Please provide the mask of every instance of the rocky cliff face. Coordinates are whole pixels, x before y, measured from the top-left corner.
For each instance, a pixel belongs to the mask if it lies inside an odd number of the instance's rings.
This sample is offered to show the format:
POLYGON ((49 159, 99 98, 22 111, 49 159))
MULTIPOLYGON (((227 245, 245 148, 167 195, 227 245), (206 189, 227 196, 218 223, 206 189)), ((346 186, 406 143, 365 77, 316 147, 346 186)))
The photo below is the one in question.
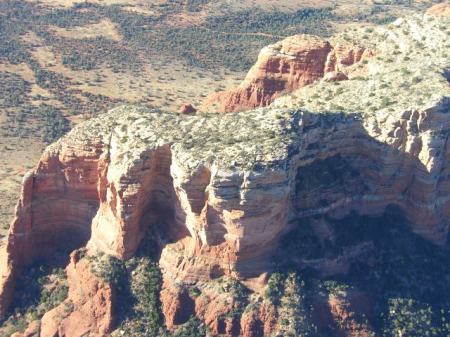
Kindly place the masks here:
MULTIPOLYGON (((383 51, 356 67, 366 78, 356 78, 336 84, 323 80, 277 100, 271 107, 233 114, 178 115, 128 106, 115 109, 80 125, 46 150, 36 168, 25 176, 22 193, 10 231, 8 243, 1 255, 0 310, 3 315, 11 304, 15 279, 23 268, 39 258, 50 259, 63 248, 68 251, 87 245, 87 255, 108 254, 124 260, 134 256, 147 231, 153 228, 158 234, 164 286, 161 297, 167 327, 175 327, 194 315, 205 321, 216 335, 260 336, 276 332, 278 328, 276 307, 265 301, 240 316, 227 316, 238 304, 229 300, 226 292, 213 285, 223 279, 242 280, 257 297, 267 282, 265 275, 274 268, 270 258, 278 251, 280 237, 303 219, 327 217, 338 220, 352 212, 378 216, 392 204, 401 209, 409 221, 411 230, 438 245, 446 243, 450 221, 450 86, 444 75, 450 66, 446 52, 448 18, 421 15, 397 21, 393 26, 355 32, 352 38, 361 40, 362 48, 353 49, 313 38, 294 37, 263 50, 257 65, 251 71, 241 92, 222 102, 227 110, 264 105, 271 102, 280 90, 292 90, 320 79, 329 71, 340 71, 360 60, 366 51, 381 46, 383 51), (197 286, 202 296, 193 296, 182 285, 197 286), (258 75, 262 70, 267 75, 262 79, 258 75)), ((94 336, 106 336, 112 328, 114 297, 110 287, 91 274, 85 260, 79 261, 74 254, 67 270, 69 281, 69 300, 74 306, 71 313, 61 318, 59 307, 45 315, 41 327, 41 336, 78 336, 84 332, 94 336), (80 283, 90 300, 75 291, 80 283)), ((345 261, 362 249, 313 263, 300 255, 295 259, 299 266, 311 266, 325 275, 345 271, 345 261)), ((345 316, 352 336, 352 318, 340 300, 334 298, 330 317, 345 316)), ((315 229, 325 231, 318 219, 315 229)))
POLYGON ((247 110, 253 108, 267 106, 278 96, 285 94, 324 78, 329 81, 336 81, 348 79, 349 73, 353 70, 351 66, 373 55, 374 51, 361 46, 353 45, 344 41, 327 41, 315 36, 305 35, 295 35, 287 38, 277 43, 263 48, 259 55, 256 63, 250 70, 242 84, 238 87, 227 91, 215 93, 209 97, 205 103, 205 108, 228 112, 247 110))
POLYGON ((40 326, 40 336, 82 336, 87 334, 94 336, 102 336, 107 334, 113 329, 113 310, 112 305, 114 301, 114 293, 110 285, 93 274, 88 259, 80 259, 80 251, 75 251, 71 256, 70 262, 67 269, 69 292, 67 299, 57 307, 45 314, 42 318, 40 326))

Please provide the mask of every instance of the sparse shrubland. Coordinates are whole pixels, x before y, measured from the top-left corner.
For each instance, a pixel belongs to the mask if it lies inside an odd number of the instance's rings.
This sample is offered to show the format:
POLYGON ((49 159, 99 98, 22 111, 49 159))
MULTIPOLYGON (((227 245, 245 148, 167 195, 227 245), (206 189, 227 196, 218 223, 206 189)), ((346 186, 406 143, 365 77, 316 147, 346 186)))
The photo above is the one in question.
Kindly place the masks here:
POLYGON ((24 331, 31 322, 41 319, 44 314, 57 306, 65 300, 67 296, 68 290, 65 271, 60 268, 50 270, 46 267, 38 265, 34 265, 28 268, 28 272, 24 273, 17 281, 15 296, 13 302, 14 304, 11 311, 1 323, 0 330, 0 335, 8 337, 15 332, 19 332, 24 331))
MULTIPOLYGON (((404 336, 420 337, 425 336, 447 336, 450 332, 450 298, 445 291, 450 274, 448 247, 435 246, 409 230, 401 213, 394 208, 390 208, 383 217, 360 216, 353 213, 341 220, 329 220, 334 232, 334 240, 326 245, 322 242, 324 252, 331 251, 334 258, 343 252, 342 248, 354 247, 367 241, 373 245, 369 255, 365 257, 365 261, 353 261, 349 274, 323 279, 307 268, 296 271, 301 274, 306 286, 302 286, 305 303, 311 303, 318 293, 324 292, 332 296, 343 296, 347 293, 356 289, 365 293, 374 303, 375 312, 373 317, 360 318, 362 323, 368 319, 375 332, 385 337, 397 337, 400 330, 404 336), (374 261, 374 265, 368 266, 367 260, 374 261)), ((297 252, 283 244, 285 264, 278 264, 279 272, 272 274, 269 280, 266 292, 267 298, 277 301, 280 308, 286 285, 282 280, 292 279, 291 272, 300 263, 295 257, 304 255, 304 248, 297 252), (290 258, 293 263, 286 263, 290 258)), ((287 238, 292 238, 292 234, 288 234, 287 238)), ((309 235, 315 235, 312 230, 309 235)))

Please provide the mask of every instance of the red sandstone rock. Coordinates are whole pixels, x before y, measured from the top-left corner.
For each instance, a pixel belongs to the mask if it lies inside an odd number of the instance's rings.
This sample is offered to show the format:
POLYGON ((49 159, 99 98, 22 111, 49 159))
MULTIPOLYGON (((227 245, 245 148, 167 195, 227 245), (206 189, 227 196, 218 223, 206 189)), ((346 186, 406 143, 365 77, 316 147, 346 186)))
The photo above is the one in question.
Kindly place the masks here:
POLYGON ((313 322, 317 328, 320 336, 323 332, 333 330, 333 336, 360 337, 367 337, 375 335, 373 329, 368 321, 373 319, 373 312, 371 304, 366 295, 359 291, 352 290, 336 294, 322 295, 318 294, 313 300, 313 305, 312 318, 313 322))
POLYGON ((351 293, 344 296, 332 296, 328 302, 332 317, 336 325, 342 334, 342 335, 350 337, 369 337, 374 335, 373 329, 367 321, 362 321, 356 317, 370 317, 370 306, 366 297, 360 293, 351 293))
POLYGON ((437 16, 441 16, 450 17, 450 3, 446 2, 442 2, 444 3, 437 4, 431 7, 427 10, 427 14, 429 14, 437 16))
MULTIPOLYGON (((89 238, 89 249, 127 259, 134 255, 147 227, 155 224, 169 233, 173 243, 165 244, 160 262, 165 284, 161 297, 167 324, 172 327, 182 323, 188 314, 195 314, 207 322, 213 330, 228 335, 239 329, 244 336, 257 336, 262 333, 270 334, 276 327, 276 310, 272 305, 262 303, 259 308, 244 314, 239 321, 219 318, 233 308, 234 303, 225 301, 225 295, 205 292, 205 298, 193 298, 176 283, 192 284, 210 281, 225 275, 243 279, 257 276, 267 269, 267 263, 289 221, 298 221, 299 217, 328 212, 338 217, 356 209, 363 214, 380 215, 388 205, 395 204, 405 211, 413 230, 436 243, 444 243, 447 237, 450 208, 448 203, 450 150, 448 138, 435 136, 435 130, 446 130, 450 124, 443 101, 425 110, 406 111, 394 117, 375 114, 366 119, 364 125, 350 119, 329 121, 319 114, 298 114, 295 126, 300 128, 297 134, 301 147, 281 158, 286 165, 251 172, 235 167, 231 170, 219 162, 197 161, 186 155, 188 150, 178 145, 176 139, 158 138, 157 142, 144 145, 138 137, 131 145, 114 136, 117 131, 103 116, 90 121, 47 149, 37 168, 25 177, 21 196, 7 244, 0 258, 2 277, 0 281, 0 310, 3 314, 13 293, 15 275, 36 257, 51 257, 59 242, 74 248, 84 245, 89 238), (370 194, 363 191, 347 196, 340 185, 310 190, 297 189, 296 178, 299 172, 316 160, 331 158, 337 154, 359 159, 353 162, 370 194), (331 202, 325 211, 322 204, 323 192, 331 202), (94 123, 102 124, 103 129, 97 133, 94 123)), ((103 336, 110 328, 113 297, 111 289, 91 274, 88 263, 73 256, 68 269, 70 292, 68 301, 45 315, 42 324, 43 336, 88 332, 93 336, 103 336), (65 309, 73 304, 74 310, 65 309)), ((332 46, 327 42, 312 38, 300 46, 286 46, 276 51, 277 59, 265 59, 268 78, 288 89, 323 77, 325 73, 340 71, 365 55, 360 49, 349 46, 332 46), (288 54, 297 49, 305 69, 280 53, 283 48, 288 54), (324 61, 321 69, 315 56, 324 61)), ((207 118, 187 117, 183 118, 172 115, 179 122, 186 120, 202 131, 207 118)), ((344 319, 350 317, 340 303, 333 303, 334 316, 344 319)), ((141 130, 127 119, 128 135, 140 135, 141 130)), ((239 124, 249 122, 236 113, 236 131, 240 131, 239 124)), ((348 188, 358 192, 362 184, 356 179, 348 188)), ((114 123, 126 117, 116 113, 109 114, 114 123)), ((290 131, 294 129, 293 121, 285 119, 290 131)), ((268 103, 273 98, 260 94, 268 103)), ((147 119, 150 131, 156 129, 147 119)), ((256 80, 255 84, 265 84, 264 80, 256 80)), ((263 121, 266 115, 254 115, 263 121)), ((227 149, 218 149, 225 157, 227 149)), ((254 292, 263 286, 256 283, 254 292)), ((337 270, 332 262, 330 270, 337 270)), ((267 122, 273 126, 275 119, 267 122)))
POLYGON ((271 336, 276 331, 278 314, 275 306, 271 302, 264 301, 254 310, 249 311, 244 313, 241 318, 240 322, 242 331, 242 336, 249 337, 271 336))
POLYGON ((340 72, 328 72, 330 73, 326 73, 324 77, 324 81, 329 82, 333 82, 347 80, 348 78, 344 73, 340 72))
POLYGON ((370 56, 372 52, 360 47, 339 43, 333 45, 327 41, 315 36, 305 35, 295 35, 262 49, 256 63, 250 70, 246 77, 239 87, 230 90, 212 94, 205 103, 204 108, 228 112, 245 110, 268 105, 279 95, 290 92, 321 79, 328 73, 343 74, 333 77, 333 80, 343 80, 348 77, 343 73, 347 67, 359 62, 362 58, 370 56))
POLYGON ((197 112, 197 109, 192 106, 194 105, 190 104, 185 104, 183 105, 182 105, 179 111, 179 113, 184 114, 193 114, 197 112))
POLYGON ((174 329, 179 325, 187 321, 189 317, 194 315, 203 321, 209 328, 213 336, 222 336, 231 337, 235 336, 252 337, 257 337, 269 335, 276 331, 277 323, 277 312, 276 308, 272 303, 264 301, 258 305, 255 309, 245 312, 241 315, 234 316, 230 316, 230 313, 237 309, 238 303, 228 292, 212 287, 206 287, 202 290, 201 295, 194 297, 188 294, 186 290, 178 288, 171 282, 164 282, 164 286, 161 294, 162 307, 168 329, 174 329))
POLYGON ((40 337, 40 321, 34 321, 32 322, 31 322, 25 331, 21 333, 17 332, 10 336, 11 337, 40 337))
MULTIPOLYGON (((77 128, 60 142, 48 148, 37 169, 25 177, 22 195, 6 249, 8 254, 2 256, 2 297, 0 301, 5 309, 13 291, 14 273, 20 273, 19 266, 32 260, 34 250, 37 256, 51 253, 52 244, 45 250, 33 242, 60 242, 58 235, 69 243, 69 235, 79 235, 92 225, 91 249, 124 258, 133 256, 144 233, 144 221, 155 219, 167 225, 166 230, 178 234, 173 236, 175 243, 165 244, 160 261, 165 284, 162 295, 163 309, 169 326, 180 324, 192 312, 203 319, 214 329, 227 333, 240 327, 249 337, 257 331, 272 331, 276 314, 271 307, 242 318, 240 325, 234 320, 218 320, 232 308, 212 292, 206 300, 193 299, 176 286, 177 282, 190 284, 207 282, 225 275, 243 279, 258 275, 267 270, 268 255, 275 250, 278 238, 288 222, 289 216, 317 210, 323 196, 321 187, 313 191, 293 190, 297 170, 287 171, 281 168, 245 176, 239 171, 212 171, 203 165, 184 166, 180 154, 168 146, 133 148, 136 159, 123 162, 124 154, 130 153, 130 148, 117 149, 97 139, 98 133, 91 133, 88 138, 79 136, 77 128), (95 218, 89 202, 97 208, 95 218), (171 207, 175 217, 169 217, 171 207)), ((411 139, 409 135, 414 134, 418 119, 420 133, 449 125, 450 121, 443 109, 438 106, 424 111, 407 111, 398 119, 371 121, 374 133, 368 136, 355 121, 346 120, 327 126, 321 123, 323 115, 303 115, 304 130, 299 135, 304 142, 305 150, 295 157, 286 157, 294 167, 302 168, 311 164, 311 158, 334 156, 337 150, 344 149, 347 156, 358 156, 357 168, 373 195, 377 196, 353 203, 344 198, 345 203, 335 203, 337 211, 344 213, 356 209, 364 214, 381 214, 387 205, 397 202, 411 219, 413 229, 437 243, 446 241, 449 204, 438 204, 434 207, 420 207, 428 200, 435 202, 434 194, 448 195, 450 185, 439 180, 449 174, 450 150, 447 139, 439 138, 423 142, 419 136, 411 139), (420 151, 411 150, 411 155, 396 151, 394 146, 413 148, 421 141, 420 151), (395 197, 407 186, 411 192, 409 197, 398 201, 395 197), (379 159, 379 150, 385 150, 384 160, 374 169, 373 161, 379 159), (417 158, 419 154, 427 160, 428 172, 417 158), (435 167, 439 167, 439 174, 428 175, 435 167), (380 180, 394 182, 380 187, 380 180), (364 142, 354 142, 357 136, 364 142)), ((67 313, 63 305, 44 316, 41 331, 49 334, 66 331, 75 325, 95 336, 102 336, 110 324, 112 296, 109 289, 93 277, 83 259, 79 263, 73 254, 71 264, 67 269, 70 287, 69 299, 74 303, 74 313, 67 313), (76 297, 79 286, 88 297, 76 297)), ((342 185, 325 189, 328 198, 340 197, 342 185)), ((95 120, 88 123, 86 129, 90 129, 95 120)), ((262 286, 256 281, 255 292, 262 286)))
POLYGON ((83 246, 90 237, 90 223, 98 207, 99 197, 97 190, 98 177, 104 168, 102 157, 101 142, 92 140, 81 147, 80 143, 66 143, 60 148, 51 145, 42 156, 35 170, 26 174, 23 180, 21 195, 16 208, 16 214, 10 228, 10 233, 7 244, 0 249, 0 315, 4 314, 11 301, 14 290, 14 277, 23 267, 39 258, 56 258, 54 253, 57 249, 68 250, 83 246))
POLYGON ((92 274, 91 267, 87 258, 79 259, 80 251, 75 251, 71 256, 71 261, 66 270, 68 278, 69 292, 68 297, 64 302, 54 309, 46 313, 42 319, 40 337, 52 337, 57 336, 72 337, 76 337, 88 335, 92 337, 107 337, 111 331, 113 319, 113 292, 110 286, 102 280, 92 274))
POLYGON ((173 283, 169 283, 165 282, 162 289, 160 298, 162 305, 162 309, 165 319, 166 326, 170 329, 174 328, 178 325, 185 323, 191 316, 195 315, 195 306, 194 301, 189 295, 187 291, 178 289, 173 283))
POLYGON ((214 291, 204 291, 201 296, 196 299, 195 303, 195 307, 197 315, 202 318, 205 323, 209 326, 213 334, 216 335, 221 334, 229 336, 234 330, 234 334, 239 333, 239 322, 227 317, 227 314, 231 312, 235 304, 235 300, 225 293, 220 294, 214 291))

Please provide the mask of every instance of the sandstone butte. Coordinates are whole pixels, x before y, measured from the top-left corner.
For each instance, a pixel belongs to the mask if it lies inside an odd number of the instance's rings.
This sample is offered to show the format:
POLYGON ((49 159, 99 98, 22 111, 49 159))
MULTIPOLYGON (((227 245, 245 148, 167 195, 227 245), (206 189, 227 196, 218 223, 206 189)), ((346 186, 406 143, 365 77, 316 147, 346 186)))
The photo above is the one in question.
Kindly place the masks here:
MULTIPOLYGON (((292 94, 277 98, 271 106, 238 113, 182 115, 130 106, 119 107, 79 125, 61 139, 47 148, 36 167, 25 175, 21 195, 7 241, 0 256, 0 312, 4 315, 11 304, 16 278, 26 266, 40 258, 51 259, 57 248, 73 249, 66 271, 73 310, 68 313, 60 306, 45 314, 40 323, 34 322, 27 331, 32 331, 40 324, 41 336, 107 336, 114 327, 115 298, 110 285, 93 274, 88 261, 78 249, 86 245, 85 254, 92 256, 103 252, 124 260, 133 257, 148 227, 155 228, 169 238, 163 245, 159 263, 163 276, 162 305, 167 327, 172 328, 194 314, 209 325, 214 335, 260 336, 275 333, 278 328, 276 307, 259 298, 259 305, 236 318, 223 320, 234 305, 211 285, 220 277, 234 278, 246 283, 258 298, 271 267, 269 258, 278 250, 278 239, 300 219, 321 215, 339 219, 353 210, 360 214, 379 215, 391 204, 400 208, 408 220, 411 230, 438 245, 446 243, 450 220, 450 100, 448 40, 449 17, 433 13, 448 13, 448 8, 437 7, 424 14, 399 19, 391 25, 348 32, 335 37, 333 44, 302 36, 284 40, 274 55, 272 46, 261 52, 266 64, 279 68, 282 53, 289 53, 297 47, 285 50, 286 41, 302 41, 305 59, 315 63, 293 77, 281 75, 283 85, 276 90, 293 90, 292 94), (340 41, 360 45, 348 62, 353 63, 367 50, 376 50, 377 54, 351 69, 359 76, 336 84, 319 78, 324 77, 324 67, 337 52, 340 41), (344 163, 345 171, 331 183, 324 184, 318 179, 305 182, 303 172, 320 172, 317 165, 327 161, 344 163), (203 296, 192 297, 180 284, 196 286, 203 296)), ((343 335, 364 336, 370 327, 355 327, 347 306, 364 302, 360 293, 345 298, 335 298, 325 305, 329 317, 343 320, 343 335)), ((325 276, 345 270, 346 255, 314 261, 312 266, 325 276)), ((254 68, 249 75, 254 83, 266 81, 266 77, 255 79, 259 70, 254 68)), ((340 70, 343 58, 337 56, 329 69, 340 70)), ((269 102, 278 94, 274 92, 264 98, 269 102)), ((288 61, 286 69, 300 69, 288 61)), ((235 103, 227 103, 231 111, 235 103)))
POLYGON ((320 79, 324 79, 328 81, 339 81, 348 79, 353 69, 351 66, 364 60, 374 55, 375 51, 343 41, 327 41, 317 36, 305 35, 295 35, 262 49, 255 64, 248 73, 244 80, 238 87, 210 95, 204 105, 203 109, 229 112, 247 110, 253 108, 266 106, 273 102, 276 97, 293 91, 299 88, 310 84, 320 79))

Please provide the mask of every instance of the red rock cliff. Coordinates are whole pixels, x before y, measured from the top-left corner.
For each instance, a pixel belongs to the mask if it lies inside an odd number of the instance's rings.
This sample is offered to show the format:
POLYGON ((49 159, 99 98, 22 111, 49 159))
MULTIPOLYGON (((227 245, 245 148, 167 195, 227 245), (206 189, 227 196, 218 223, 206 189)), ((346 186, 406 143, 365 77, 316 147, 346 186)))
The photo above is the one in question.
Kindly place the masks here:
POLYGON ((239 87, 226 91, 213 94, 206 100, 204 110, 210 109, 228 112, 246 110, 257 107, 267 106, 278 96, 295 90, 325 77, 329 80, 341 80, 347 78, 347 68, 374 53, 361 47, 340 43, 333 44, 318 37, 307 35, 295 35, 262 49, 255 65, 251 68, 246 77, 239 87))
MULTIPOLYGON (((231 315, 238 305, 228 285, 218 284, 223 277, 244 282, 255 295, 262 292, 271 269, 270 258, 278 250, 280 236, 303 219, 322 215, 339 219, 353 211, 365 215, 380 215, 391 205, 398 207, 409 221, 410 230, 437 244, 445 244, 450 223, 450 89, 442 74, 448 64, 442 53, 432 54, 436 46, 446 41, 447 35, 440 30, 441 22, 433 22, 420 16, 403 21, 404 29, 423 28, 425 40, 418 36, 427 49, 423 52, 436 58, 436 70, 421 73, 424 86, 420 87, 393 80, 389 89, 396 97, 400 92, 407 98, 375 109, 353 108, 362 95, 385 83, 384 75, 398 74, 398 67, 418 68, 421 60, 409 58, 409 64, 392 62, 379 65, 375 59, 368 62, 374 70, 367 80, 347 81, 353 90, 342 103, 341 111, 325 113, 277 106, 240 113, 208 115, 179 115, 129 106, 115 109, 80 125, 46 150, 37 166, 25 176, 21 195, 6 245, 0 255, 0 313, 4 315, 11 303, 16 278, 24 268, 38 258, 52 259, 63 247, 68 252, 86 245, 86 255, 109 254, 124 260, 134 256, 147 230, 152 227, 168 238, 160 243, 162 249, 159 263, 163 276, 162 305, 167 327, 175 327, 194 314, 208 324, 215 335, 261 336, 277 332, 278 311, 272 304, 263 299, 239 316, 231 315), (434 91, 419 101, 414 100, 419 90, 427 90, 430 85, 434 91), (197 286, 202 296, 189 293, 188 288, 197 286)), ((74 311, 62 315, 61 306, 43 316, 41 327, 48 336, 74 336, 78 333, 107 336, 113 327, 114 295, 110 286, 93 275, 86 260, 72 254, 68 267, 69 299, 74 311)), ((309 58, 311 64, 320 59, 321 66, 296 73, 301 67, 280 59, 273 64, 274 69, 291 69, 297 81, 281 80, 286 89, 324 75, 325 69, 337 69, 360 58, 361 52, 343 52, 336 46, 310 38, 312 45, 321 45, 311 54, 304 50, 303 59, 309 58)), ((364 301, 359 298, 328 298, 326 316, 345 320, 344 335, 365 334, 370 325, 356 327, 350 308, 364 301)), ((346 257, 355 257, 351 254, 309 263, 323 276, 346 271, 346 257)), ((409 40, 383 29, 379 36, 407 49, 417 44, 414 36, 409 40)), ((306 263, 302 256, 297 256, 298 263, 306 263)))

